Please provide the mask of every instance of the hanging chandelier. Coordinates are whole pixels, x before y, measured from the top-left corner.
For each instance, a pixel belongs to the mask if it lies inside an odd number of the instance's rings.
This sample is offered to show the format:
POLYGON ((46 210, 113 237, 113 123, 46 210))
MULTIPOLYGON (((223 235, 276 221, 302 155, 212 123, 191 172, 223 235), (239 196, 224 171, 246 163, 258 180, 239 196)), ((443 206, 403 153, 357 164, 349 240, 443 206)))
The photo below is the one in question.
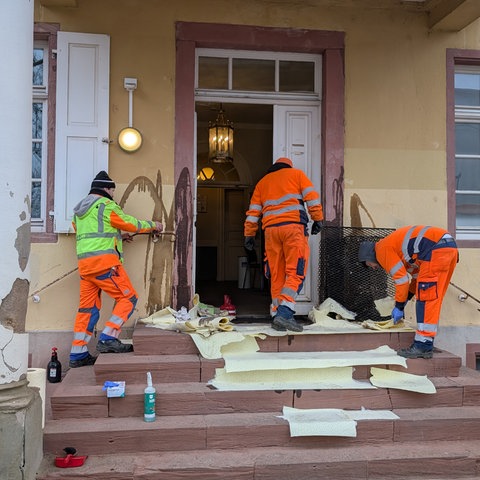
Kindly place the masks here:
POLYGON ((233 162, 233 123, 225 119, 224 112, 221 104, 220 109, 215 122, 209 122, 209 160, 214 163, 228 163, 233 162))

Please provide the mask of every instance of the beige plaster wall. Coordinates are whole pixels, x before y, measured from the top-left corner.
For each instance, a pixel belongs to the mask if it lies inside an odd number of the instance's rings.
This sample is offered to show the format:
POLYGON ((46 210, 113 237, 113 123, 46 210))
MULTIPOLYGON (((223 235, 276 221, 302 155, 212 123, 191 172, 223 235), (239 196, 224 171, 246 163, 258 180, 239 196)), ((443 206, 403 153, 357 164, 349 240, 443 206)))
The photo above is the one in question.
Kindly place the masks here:
MULTIPOLYGON (((35 21, 59 22, 62 30, 110 34, 111 40, 111 100, 110 135, 112 140, 128 120, 128 96, 122 85, 125 76, 138 77, 139 86, 134 95, 134 125, 144 133, 145 143, 140 152, 132 156, 122 153, 114 142, 110 152, 110 174, 123 186, 138 175, 145 175, 154 180, 157 170, 161 169, 167 203, 173 199, 175 21, 226 23, 346 31, 345 66, 346 83, 345 102, 345 182, 344 199, 345 225, 351 225, 353 211, 365 226, 394 227, 412 223, 422 223, 443 226, 447 225, 445 65, 446 48, 479 48, 480 24, 476 22, 459 33, 428 33, 426 26, 426 17, 402 10, 321 7, 322 1, 303 2, 243 0, 177 0, 173 2, 158 0, 78 0, 78 8, 48 8, 35 4, 35 21)), ((43 292, 40 304, 31 305, 27 325, 29 329, 70 329, 77 300, 77 279, 73 273, 43 292), (55 316, 47 315, 54 304, 55 316)), ((32 290, 57 279, 75 267, 72 237, 61 236, 58 245, 32 245, 32 290)), ((479 257, 478 250, 464 250, 453 281, 480 299, 480 283, 475 280, 479 257)), ((449 292, 441 322, 465 325, 478 319, 477 304, 468 300, 462 304, 457 298, 458 291, 449 292)), ((137 275, 135 263, 142 255, 141 246, 127 246, 127 266, 133 276, 137 275)), ((134 281, 139 288, 143 285, 140 271, 134 281)))

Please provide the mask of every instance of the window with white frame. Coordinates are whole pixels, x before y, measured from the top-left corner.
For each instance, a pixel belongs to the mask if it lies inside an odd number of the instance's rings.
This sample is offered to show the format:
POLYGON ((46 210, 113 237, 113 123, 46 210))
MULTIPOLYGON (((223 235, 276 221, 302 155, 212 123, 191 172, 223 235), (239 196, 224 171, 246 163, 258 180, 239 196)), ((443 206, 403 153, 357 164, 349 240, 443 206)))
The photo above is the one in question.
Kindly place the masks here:
POLYGON ((259 95, 291 98, 307 100, 318 99, 321 82, 321 56, 312 54, 302 54, 283 52, 246 51, 240 50, 196 49, 196 83, 197 95, 201 95, 203 91, 215 90, 232 95, 255 97, 259 95))
POLYGON ((48 44, 45 42, 37 42, 34 44, 33 57, 33 72, 32 117, 32 153, 31 184, 31 217, 32 231, 39 232, 45 232, 46 222, 46 196, 47 162, 47 140, 48 96, 48 44))
POLYGON ((56 69, 57 65, 56 56, 58 24, 35 22, 34 27, 34 35, 32 73, 32 155, 31 178, 31 241, 35 243, 40 242, 53 242, 57 240, 57 235, 53 232, 54 225, 52 213, 54 205, 54 199, 55 123, 56 69))
POLYGON ((480 233, 480 66, 456 66, 455 71, 454 89, 455 117, 455 202, 456 234, 458 239, 480 239, 480 233))

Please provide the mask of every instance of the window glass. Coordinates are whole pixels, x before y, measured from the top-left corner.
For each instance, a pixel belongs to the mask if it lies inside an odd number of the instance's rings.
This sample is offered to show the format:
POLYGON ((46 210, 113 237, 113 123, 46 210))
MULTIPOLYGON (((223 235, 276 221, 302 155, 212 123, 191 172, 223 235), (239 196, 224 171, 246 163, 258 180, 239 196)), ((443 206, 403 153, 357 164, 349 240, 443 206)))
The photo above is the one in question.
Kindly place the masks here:
POLYGON ((471 229, 480 229, 480 195, 457 193, 456 196, 456 216, 457 228, 463 228, 468 227, 471 229))
POLYGON ((198 62, 198 87, 204 89, 228 89, 228 58, 204 57, 199 57, 198 62))
POLYGON ((33 86, 40 86, 44 85, 44 48, 34 48, 33 53, 33 86))
POLYGON ((249 59, 238 59, 234 58, 232 64, 232 88, 235 90, 260 91, 275 91, 275 61, 271 60, 249 59))
POLYGON ((283 92, 315 92, 315 87, 314 77, 315 73, 315 64, 312 62, 284 61, 279 61, 279 90, 283 92))
POLYGON ((455 104, 458 106, 480 106, 480 73, 455 73, 455 104))
POLYGON ((480 104, 480 72, 456 72, 455 77, 455 188, 456 195, 455 212, 457 234, 466 234, 470 235, 480 233, 480 112, 478 108, 480 104))
POLYGON ((34 102, 32 105, 32 182, 32 218, 40 219, 42 210, 41 205, 42 201, 41 182, 43 170, 42 160, 43 154, 42 147, 43 131, 42 127, 43 123, 43 102, 34 102))
POLYGON ((41 183, 39 182, 32 182, 32 202, 31 215, 32 219, 41 218, 41 183))
POLYGON ((480 194, 480 157, 475 158, 456 158, 456 190, 473 191, 478 191, 480 194))
POLYGON ((456 123, 455 139, 456 147, 456 155, 480 155, 480 123, 456 123))

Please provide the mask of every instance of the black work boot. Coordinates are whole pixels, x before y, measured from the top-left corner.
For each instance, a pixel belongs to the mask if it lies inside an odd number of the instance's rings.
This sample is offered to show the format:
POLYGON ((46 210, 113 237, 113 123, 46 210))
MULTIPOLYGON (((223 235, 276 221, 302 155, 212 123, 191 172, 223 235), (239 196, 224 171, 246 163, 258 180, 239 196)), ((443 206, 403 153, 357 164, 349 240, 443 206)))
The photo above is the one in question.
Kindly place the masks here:
POLYGON ((284 331, 285 329, 296 332, 303 332, 303 326, 297 322, 294 318, 287 318, 277 315, 273 319, 272 326, 275 330, 284 331))
POLYGON ((94 365, 96 358, 88 353, 87 356, 81 359, 75 360, 70 360, 69 363, 69 367, 72 368, 78 368, 78 367, 94 365))
POLYGON ((129 344, 123 344, 120 340, 116 339, 107 340, 103 341, 99 340, 97 344, 97 350, 101 353, 128 353, 133 351, 133 345, 129 344))
POLYGON ((410 347, 397 351, 397 354, 405 358, 420 358, 429 359, 433 357, 433 343, 428 343, 414 342, 410 347))

